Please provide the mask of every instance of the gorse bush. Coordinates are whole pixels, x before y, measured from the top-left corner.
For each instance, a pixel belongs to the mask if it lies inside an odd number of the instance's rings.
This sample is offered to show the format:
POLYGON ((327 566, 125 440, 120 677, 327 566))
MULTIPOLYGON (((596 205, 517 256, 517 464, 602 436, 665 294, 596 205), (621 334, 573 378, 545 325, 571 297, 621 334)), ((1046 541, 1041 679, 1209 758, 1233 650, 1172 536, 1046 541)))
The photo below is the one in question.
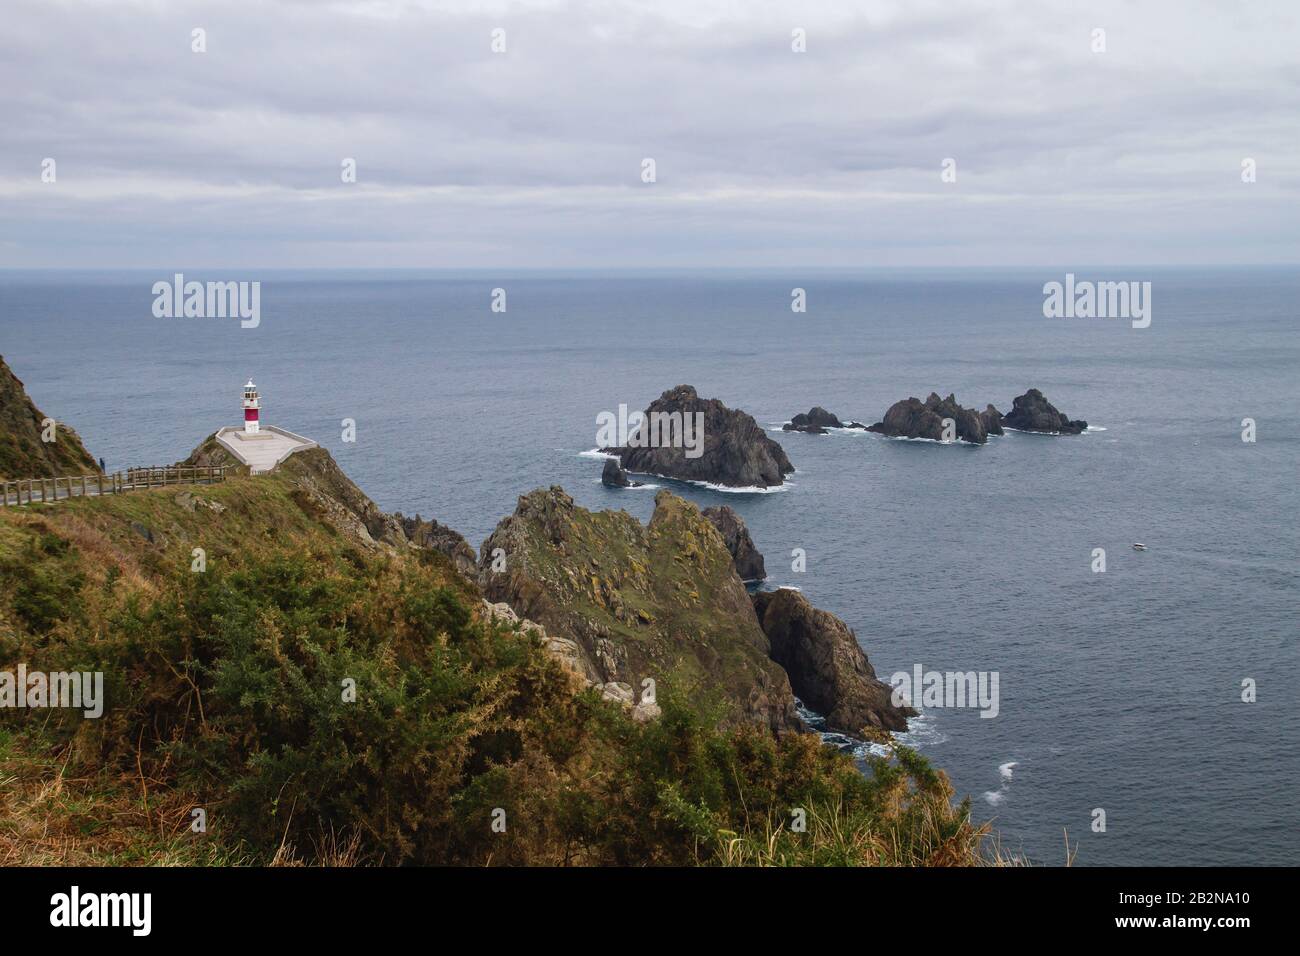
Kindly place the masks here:
POLYGON ((398 556, 358 551, 335 535, 300 535, 264 542, 191 574, 187 560, 157 556, 147 581, 119 572, 89 574, 73 542, 29 523, 20 542, 7 537, 0 563, 3 655, 36 668, 104 671, 109 705, 99 721, 53 711, 30 745, 55 749, 74 767, 114 769, 154 801, 162 791, 206 809, 212 832, 192 838, 221 841, 230 851, 221 858, 324 860, 346 844, 352 862, 396 864, 924 864, 978 862, 981 832, 970 825, 967 806, 953 807, 947 782, 916 755, 900 749, 893 760, 877 760, 867 773, 808 734, 775 738, 759 728, 719 731, 717 709, 695 689, 660 681, 661 718, 641 725, 576 679, 534 637, 479 618, 479 598, 440 555, 398 556), (807 830, 791 829, 798 810, 807 830))

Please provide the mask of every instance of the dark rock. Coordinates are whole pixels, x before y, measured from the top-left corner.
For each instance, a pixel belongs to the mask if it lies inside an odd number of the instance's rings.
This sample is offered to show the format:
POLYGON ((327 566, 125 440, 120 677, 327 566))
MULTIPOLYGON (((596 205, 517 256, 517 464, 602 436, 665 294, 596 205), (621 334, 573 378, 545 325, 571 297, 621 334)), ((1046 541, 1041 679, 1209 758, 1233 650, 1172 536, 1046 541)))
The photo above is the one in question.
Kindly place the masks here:
POLYGON ((984 412, 978 413, 988 435, 1004 435, 1003 419, 999 411, 992 404, 988 404, 984 412))
POLYGON ((914 397, 898 402, 889 408, 882 421, 871 425, 868 430, 893 437, 924 438, 939 441, 943 441, 944 419, 952 419, 955 424, 956 437, 963 441, 981 444, 987 442, 987 429, 981 415, 973 410, 960 406, 952 394, 943 400, 933 391, 924 403, 914 397))
POLYGON ((782 426, 784 431, 797 431, 815 434, 825 434, 827 428, 841 428, 842 424, 838 417, 820 406, 815 406, 807 413, 801 413, 794 416, 791 421, 782 426))
POLYGON ((758 619, 771 644, 772 659, 785 668, 795 694, 808 706, 826 717, 826 729, 863 737, 863 728, 906 731, 906 718, 917 713, 909 707, 893 705, 891 686, 879 680, 851 629, 833 614, 813 607, 801 593, 788 588, 772 592, 759 592, 752 596, 758 619))
POLYGON ((814 434, 826 434, 827 428, 851 428, 866 429, 861 422, 843 422, 834 414, 819 406, 815 406, 807 413, 801 413, 794 416, 791 421, 782 426, 784 431, 796 431, 814 434))
POLYGON ((640 487, 642 483, 630 480, 625 470, 619 466, 618 461, 614 459, 606 459, 603 469, 601 480, 604 486, 617 488, 640 487))
POLYGON ((157 544, 162 543, 165 539, 143 523, 136 521, 132 521, 130 526, 133 530, 150 544, 157 544))
POLYGON ((738 574, 743 581, 761 581, 766 577, 764 559, 755 546, 744 522, 734 510, 727 506, 716 506, 702 510, 702 514, 719 531, 732 557, 738 574))
POLYGON ((619 456, 622 468, 632 473, 652 474, 683 480, 701 481, 733 487, 767 487, 781 484, 794 469, 781 446, 769 437, 749 414, 728 408, 716 399, 701 400, 692 386, 681 385, 662 394, 645 412, 646 419, 626 447, 601 449, 619 456), (661 441, 659 447, 637 447, 639 442, 654 442, 656 434, 651 422, 671 420, 662 416, 690 416, 693 428, 696 412, 703 415, 702 451, 695 457, 688 457, 688 450, 679 443, 668 445, 661 441))
POLYGON ((434 519, 425 520, 418 514, 413 518, 405 517, 400 511, 393 516, 400 524, 403 533, 408 541, 418 547, 436 551, 450 558, 458 570, 471 579, 477 576, 477 557, 472 547, 462 535, 434 519))
POLYGON ((1037 388, 1031 388, 1024 394, 1014 399, 1012 411, 1002 419, 1003 426, 1025 431, 1070 434, 1079 434, 1088 428, 1087 422, 1082 420, 1071 420, 1052 405, 1037 388))

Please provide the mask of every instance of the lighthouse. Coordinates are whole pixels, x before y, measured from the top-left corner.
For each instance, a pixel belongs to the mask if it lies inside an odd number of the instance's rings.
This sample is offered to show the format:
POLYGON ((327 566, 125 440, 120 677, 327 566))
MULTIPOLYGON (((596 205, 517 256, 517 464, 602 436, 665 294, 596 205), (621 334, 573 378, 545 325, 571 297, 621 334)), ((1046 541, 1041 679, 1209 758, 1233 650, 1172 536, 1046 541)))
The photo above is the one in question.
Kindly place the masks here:
POLYGON ((257 387, 251 379, 243 386, 241 405, 244 413, 243 427, 232 425, 220 428, 215 435, 217 442, 243 465, 247 465, 251 476, 270 472, 291 455, 299 451, 317 448, 317 443, 273 424, 262 425, 260 421, 261 401, 257 387))
POLYGON ((260 399, 257 388, 250 377, 243 390, 242 406, 244 410, 244 432, 247 436, 259 433, 260 399))

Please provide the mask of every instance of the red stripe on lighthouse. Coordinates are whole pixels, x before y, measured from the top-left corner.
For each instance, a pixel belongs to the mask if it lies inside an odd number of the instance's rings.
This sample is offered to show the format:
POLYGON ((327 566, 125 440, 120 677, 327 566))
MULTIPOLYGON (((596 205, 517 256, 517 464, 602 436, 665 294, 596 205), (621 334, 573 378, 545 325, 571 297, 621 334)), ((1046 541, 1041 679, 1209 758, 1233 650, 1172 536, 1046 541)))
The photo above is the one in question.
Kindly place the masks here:
POLYGON ((258 421, 258 409, 245 409, 245 421, 258 421))

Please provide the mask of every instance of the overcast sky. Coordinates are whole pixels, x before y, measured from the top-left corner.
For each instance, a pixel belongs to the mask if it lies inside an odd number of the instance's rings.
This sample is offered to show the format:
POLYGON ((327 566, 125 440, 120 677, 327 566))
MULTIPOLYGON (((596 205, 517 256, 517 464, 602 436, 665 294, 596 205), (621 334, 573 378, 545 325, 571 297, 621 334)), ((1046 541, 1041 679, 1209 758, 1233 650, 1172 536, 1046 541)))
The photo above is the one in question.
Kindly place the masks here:
POLYGON ((668 0, 564 2, 4 0, 0 28, 0 267, 795 267, 1260 263, 1300 263, 1300 4, 1293 0, 1058 2, 668 0), (341 162, 356 159, 357 183, 341 182, 341 162), (206 53, 192 53, 192 29, 206 29, 206 53), (646 157, 656 160, 657 183, 640 181, 646 157), (1242 160, 1257 162, 1257 182, 1242 183, 1242 160), (956 159, 957 182, 941 181, 941 163, 956 159), (493 29, 505 29, 506 53, 491 51, 493 29), (791 51, 794 29, 806 30, 806 53, 791 51), (56 183, 41 182, 44 159, 55 159, 56 183), (1105 29, 1105 53, 1093 52, 1095 28, 1105 29))

